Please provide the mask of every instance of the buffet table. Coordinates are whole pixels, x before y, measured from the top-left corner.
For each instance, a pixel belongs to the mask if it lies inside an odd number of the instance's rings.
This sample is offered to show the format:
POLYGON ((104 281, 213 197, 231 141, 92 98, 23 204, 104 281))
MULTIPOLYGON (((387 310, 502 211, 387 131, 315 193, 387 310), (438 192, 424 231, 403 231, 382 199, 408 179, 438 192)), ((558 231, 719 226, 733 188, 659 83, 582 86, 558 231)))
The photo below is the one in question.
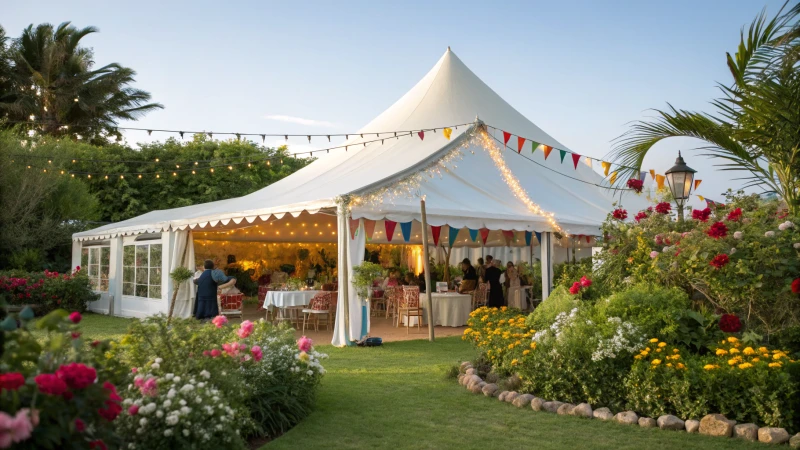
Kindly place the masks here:
MULTIPOLYGON (((467 294, 449 293, 432 293, 432 297, 434 325, 439 326, 457 327, 466 326, 468 321, 472 306, 472 301, 471 296, 467 294)), ((424 312, 424 318, 427 319, 427 298, 425 293, 420 294, 420 304, 424 312)), ((411 322, 410 326, 416 326, 417 321, 416 317, 410 317, 411 322)), ((404 324, 407 318, 403 316, 404 324)))
POLYGON ((309 305, 312 298, 321 291, 315 290, 305 290, 303 291, 270 291, 266 293, 265 300, 263 306, 264 309, 269 309, 270 307, 283 308, 309 305))

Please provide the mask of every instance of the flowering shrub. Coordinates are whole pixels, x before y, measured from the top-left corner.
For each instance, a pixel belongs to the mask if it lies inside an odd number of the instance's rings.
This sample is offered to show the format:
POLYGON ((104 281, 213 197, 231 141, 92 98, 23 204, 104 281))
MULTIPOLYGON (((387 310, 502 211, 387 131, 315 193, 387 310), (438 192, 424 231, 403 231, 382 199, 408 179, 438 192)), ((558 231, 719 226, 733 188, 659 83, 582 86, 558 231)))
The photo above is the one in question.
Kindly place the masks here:
POLYGON ((88 302, 99 299, 99 295, 94 292, 89 279, 85 271, 77 270, 71 274, 62 274, 45 270, 41 273, 7 272, 0 274, 0 304, 4 300, 6 304, 18 306, 25 305, 35 305, 36 314, 44 315, 58 308, 76 311, 85 312, 88 302))
POLYGON ((79 332, 80 313, 73 313, 70 317, 64 310, 57 310, 38 320, 33 320, 33 312, 28 308, 19 314, 23 327, 17 328, 15 320, 8 318, 3 323, 3 346, 0 355, 0 448, 85 448, 104 448, 117 445, 119 441, 112 424, 122 411, 121 398, 111 380, 114 362, 106 362, 103 355, 110 347, 108 342, 95 342, 86 346, 79 332), (40 340, 30 332, 33 327, 47 332, 40 340))
POLYGON ((627 184, 627 187, 635 191, 637 194, 642 192, 643 186, 643 181, 639 179, 629 179, 626 184, 627 184))

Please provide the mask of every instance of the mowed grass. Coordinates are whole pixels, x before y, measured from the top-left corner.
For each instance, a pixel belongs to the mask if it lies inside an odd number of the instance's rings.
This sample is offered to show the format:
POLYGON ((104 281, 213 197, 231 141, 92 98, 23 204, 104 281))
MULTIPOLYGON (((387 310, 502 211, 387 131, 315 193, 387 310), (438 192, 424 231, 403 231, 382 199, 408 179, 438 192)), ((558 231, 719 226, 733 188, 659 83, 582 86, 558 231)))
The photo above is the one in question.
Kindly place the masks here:
POLYGON ((315 411, 301 423, 287 433, 261 448, 266 450, 308 448, 364 449, 375 448, 410 449, 523 449, 534 448, 557 449, 589 448, 638 449, 672 449, 681 448, 728 449, 763 448, 763 444, 749 443, 739 440, 620 425, 599 420, 568 417, 518 408, 493 398, 470 394, 453 379, 445 379, 445 372, 451 365, 474 356, 472 347, 458 338, 442 338, 433 343, 423 340, 388 343, 379 348, 350 348, 342 349, 318 345, 317 350, 328 353, 330 357, 324 364, 328 371, 322 382, 315 411))
MULTIPOLYGON (((137 319, 122 318, 87 312, 83 314, 82 319, 79 325, 79 330, 86 342, 108 339, 119 340, 126 332, 130 323, 137 319)), ((42 330, 33 330, 34 335, 44 337, 46 332, 42 330)))

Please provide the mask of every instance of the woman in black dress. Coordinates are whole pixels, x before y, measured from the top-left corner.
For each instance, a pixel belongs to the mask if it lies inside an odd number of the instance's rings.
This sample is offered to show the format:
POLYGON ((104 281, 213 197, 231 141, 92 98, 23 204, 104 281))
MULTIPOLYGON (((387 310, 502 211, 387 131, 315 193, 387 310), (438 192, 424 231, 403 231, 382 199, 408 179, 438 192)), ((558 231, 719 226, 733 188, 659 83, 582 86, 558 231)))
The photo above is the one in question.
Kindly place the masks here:
POLYGON ((500 278, 502 273, 499 268, 494 265, 492 256, 487 256, 486 259, 487 263, 487 267, 485 271, 485 281, 489 283, 490 290, 487 305, 489 307, 502 307, 504 303, 504 299, 502 285, 500 282, 500 278))

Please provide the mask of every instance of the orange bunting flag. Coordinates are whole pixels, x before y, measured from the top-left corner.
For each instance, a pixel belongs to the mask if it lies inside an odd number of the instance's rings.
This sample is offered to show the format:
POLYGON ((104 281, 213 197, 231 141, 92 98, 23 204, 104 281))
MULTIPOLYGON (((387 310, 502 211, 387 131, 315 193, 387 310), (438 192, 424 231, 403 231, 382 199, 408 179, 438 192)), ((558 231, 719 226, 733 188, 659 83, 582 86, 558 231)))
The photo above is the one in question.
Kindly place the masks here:
POLYGON ((580 161, 581 155, 578 154, 573 152, 572 157, 574 165, 574 168, 577 169, 578 162, 580 161))
POLYGON ((518 136, 518 153, 521 153, 521 149, 522 150, 526 139, 524 137, 518 136))
POLYGON ((657 189, 661 190, 662 189, 664 188, 665 176, 663 175, 657 174, 655 177, 657 185, 657 189))
POLYGON ((610 183, 612 186, 615 182, 617 178, 618 172, 616 171, 614 172, 613 172, 610 178, 610 183))
POLYGON ((694 180, 694 189, 697 190, 702 181, 703 180, 694 180))
POLYGON ((445 139, 450 140, 451 132, 452 134, 452 129, 450 128, 444 128, 443 131, 443 135, 447 138, 445 139))
POLYGON ((504 146, 507 146, 508 141, 510 140, 511 134, 511 133, 504 131, 503 130, 503 134, 504 146))
POLYGON ((608 176, 609 171, 611 166, 611 163, 609 162, 603 161, 602 160, 601 165, 603 169, 604 176, 608 176))
POLYGON ((545 160, 546 160, 553 149, 553 147, 546 145, 542 144, 542 148, 544 152, 545 156, 545 160))
POLYGON ((359 219, 349 219, 349 228, 351 239, 352 240, 356 239, 355 238, 356 231, 358 230, 359 224, 359 219))
POLYGON ((656 178, 656 174, 654 169, 650 169, 649 172, 651 174, 651 178, 655 180, 656 178))
POLYGON ((365 236, 368 241, 372 240, 376 223, 376 221, 374 220, 364 219, 364 224, 365 236))

